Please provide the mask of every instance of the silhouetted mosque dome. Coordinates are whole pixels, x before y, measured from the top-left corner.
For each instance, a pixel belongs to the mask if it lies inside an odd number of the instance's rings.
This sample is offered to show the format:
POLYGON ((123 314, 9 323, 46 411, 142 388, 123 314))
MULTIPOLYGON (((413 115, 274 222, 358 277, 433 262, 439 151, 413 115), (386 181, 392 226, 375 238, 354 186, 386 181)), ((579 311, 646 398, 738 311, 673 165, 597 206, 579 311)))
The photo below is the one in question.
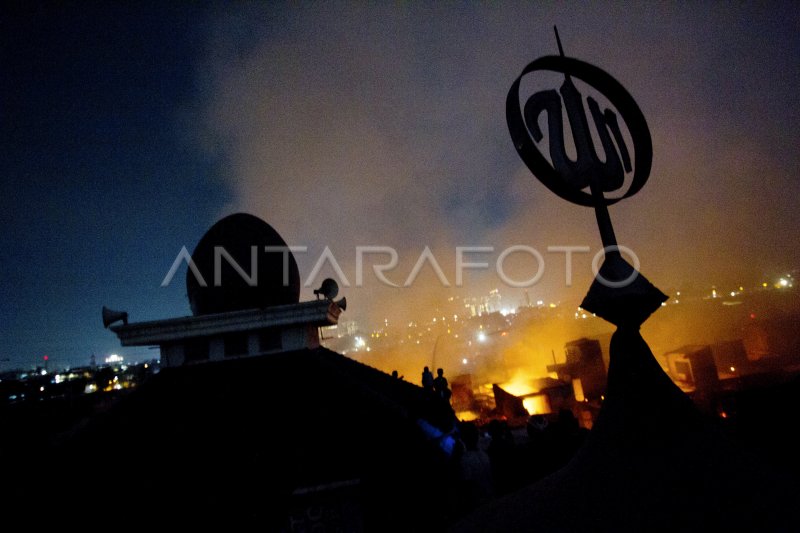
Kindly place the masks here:
POLYGON ((299 301, 300 285, 299 271, 292 253, 288 252, 288 284, 284 284, 283 270, 284 252, 265 252, 265 246, 286 247, 285 241, 268 223, 250 214, 238 213, 223 218, 211 227, 202 238, 191 255, 207 286, 202 285, 191 269, 187 269, 187 293, 193 314, 202 315, 296 303, 299 301), (256 247, 255 255, 257 263, 255 278, 252 271, 252 247, 256 247), (219 257, 219 277, 215 276, 215 248, 219 257), (244 276, 231 265, 226 253, 240 266, 244 276))

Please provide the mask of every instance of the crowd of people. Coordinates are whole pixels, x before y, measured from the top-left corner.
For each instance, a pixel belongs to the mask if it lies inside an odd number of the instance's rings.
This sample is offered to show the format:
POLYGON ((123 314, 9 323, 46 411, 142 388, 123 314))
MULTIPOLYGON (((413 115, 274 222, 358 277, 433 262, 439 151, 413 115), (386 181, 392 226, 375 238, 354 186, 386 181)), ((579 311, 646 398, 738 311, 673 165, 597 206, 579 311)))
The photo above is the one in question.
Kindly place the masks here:
MULTIPOLYGON (((463 515, 496 497, 504 495, 528 485, 554 472, 565 465, 575 454, 582 444, 588 431, 580 426, 571 409, 562 409, 557 413, 546 415, 534 415, 529 418, 525 428, 513 431, 506 420, 497 418, 479 426, 474 422, 458 422, 448 436, 453 439, 452 452, 449 460, 453 489, 451 496, 450 508, 455 515, 463 515)), ((421 383, 423 388, 432 396, 449 402, 452 395, 442 367, 436 370, 436 377, 427 366, 422 370, 421 383)))
POLYGON ((480 427, 473 422, 459 422, 456 432, 457 438, 451 461, 456 487, 453 499, 453 512, 458 515, 464 514, 496 497, 502 496, 535 482, 563 467, 575 454, 582 445, 589 430, 580 427, 577 419, 569 409, 562 409, 559 413, 551 415, 535 415, 530 417, 523 432, 513 432, 505 420, 494 419, 480 427))

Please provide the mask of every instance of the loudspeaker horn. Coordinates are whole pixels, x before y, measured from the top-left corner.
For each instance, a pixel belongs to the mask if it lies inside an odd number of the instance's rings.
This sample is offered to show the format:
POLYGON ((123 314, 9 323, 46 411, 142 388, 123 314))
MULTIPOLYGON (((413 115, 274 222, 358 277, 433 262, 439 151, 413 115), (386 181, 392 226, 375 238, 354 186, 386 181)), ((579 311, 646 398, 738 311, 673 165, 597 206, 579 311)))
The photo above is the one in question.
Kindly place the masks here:
POLYGON ((327 299, 332 301, 337 296, 339 289, 338 285, 335 280, 330 278, 326 278, 322 283, 320 288, 313 291, 315 295, 319 296, 321 295, 327 299))
POLYGON ((118 321, 122 320, 124 325, 128 325, 128 313, 123 311, 117 311, 111 310, 104 306, 103 305, 102 312, 102 317, 103 323, 105 328, 107 328, 112 324, 118 321))
POLYGON ((346 311, 347 304, 346 297, 342 297, 339 301, 335 302, 339 308, 343 311, 346 311))

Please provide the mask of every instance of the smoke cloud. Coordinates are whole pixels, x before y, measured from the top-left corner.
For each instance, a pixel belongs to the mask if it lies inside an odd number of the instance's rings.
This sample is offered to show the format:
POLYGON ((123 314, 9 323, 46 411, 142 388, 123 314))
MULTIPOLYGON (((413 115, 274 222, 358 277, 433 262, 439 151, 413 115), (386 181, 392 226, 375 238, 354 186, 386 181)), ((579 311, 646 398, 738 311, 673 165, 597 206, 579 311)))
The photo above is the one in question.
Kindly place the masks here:
MULTIPOLYGON (((798 159, 800 106, 793 85, 800 77, 797 10, 746 6, 620 6, 609 4, 548 6, 504 3, 496 6, 379 5, 242 5, 215 15, 198 69, 201 114, 196 140, 219 158, 221 176, 233 194, 224 214, 244 210, 266 219, 290 244, 310 247, 296 257, 304 280, 327 245, 354 284, 356 246, 377 245, 397 248, 401 262, 387 277, 401 285, 426 246, 430 247, 451 282, 455 282, 455 246, 494 246, 495 253, 470 258, 489 262, 492 268, 467 272, 463 289, 442 287, 428 264, 412 288, 385 288, 366 267, 364 287, 343 288, 352 318, 401 317, 433 309, 450 294, 481 295, 496 287, 512 307, 519 304, 523 290, 502 285, 493 268, 499 252, 518 243, 536 248, 547 260, 541 281, 529 290, 534 299, 578 302, 592 277, 589 263, 600 245, 592 210, 564 203, 533 178, 514 151, 505 123, 505 98, 511 83, 531 59, 558 53, 551 26, 558 24, 566 54, 598 65, 620 81, 638 102, 652 131, 654 158, 650 181, 639 194, 610 208, 620 242, 636 251, 646 276, 665 290, 688 285, 739 284, 798 264, 798 159), (545 253, 549 245, 586 245, 592 253, 575 255, 572 287, 565 286, 564 255, 545 253)), ((530 278, 537 265, 518 255, 507 266, 516 279, 530 278)), ((318 281, 334 272, 325 268, 318 281)))

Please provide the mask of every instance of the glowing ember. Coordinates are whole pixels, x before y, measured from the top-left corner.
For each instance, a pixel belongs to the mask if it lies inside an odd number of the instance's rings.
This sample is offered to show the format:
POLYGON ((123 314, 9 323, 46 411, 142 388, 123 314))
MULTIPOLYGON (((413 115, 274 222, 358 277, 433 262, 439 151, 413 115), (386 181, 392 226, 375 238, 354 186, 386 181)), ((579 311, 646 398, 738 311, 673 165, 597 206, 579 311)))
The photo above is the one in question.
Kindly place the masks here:
POLYGON ((507 392, 515 396, 523 396, 528 394, 532 394, 538 392, 533 386, 530 382, 524 381, 511 381, 506 383, 500 384, 500 387, 507 392))
POLYGON ((547 396, 545 394, 523 398, 523 407, 527 410, 530 415, 547 414, 552 412, 547 396))
POLYGON ((456 416, 459 420, 463 422, 467 422, 476 420, 481 417, 478 412, 470 410, 466 410, 464 411, 460 411, 456 412, 456 416))
POLYGON ((515 373, 509 381, 498 385, 505 391, 515 396, 522 396, 539 392, 538 388, 534 386, 534 376, 526 372, 520 370, 515 373))

